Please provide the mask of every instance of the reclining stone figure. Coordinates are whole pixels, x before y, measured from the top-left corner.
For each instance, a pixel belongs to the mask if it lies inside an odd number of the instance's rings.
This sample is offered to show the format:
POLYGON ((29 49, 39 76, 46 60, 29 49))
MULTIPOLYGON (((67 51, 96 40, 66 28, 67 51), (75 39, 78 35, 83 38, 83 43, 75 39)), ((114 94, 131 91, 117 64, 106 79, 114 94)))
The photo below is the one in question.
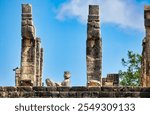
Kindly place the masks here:
POLYGON ((64 74, 64 81, 63 81, 60 83, 53 82, 53 81, 48 78, 46 80, 46 85, 49 86, 56 87, 60 86, 64 86, 69 87, 70 85, 70 79, 71 75, 69 71, 65 71, 64 74))

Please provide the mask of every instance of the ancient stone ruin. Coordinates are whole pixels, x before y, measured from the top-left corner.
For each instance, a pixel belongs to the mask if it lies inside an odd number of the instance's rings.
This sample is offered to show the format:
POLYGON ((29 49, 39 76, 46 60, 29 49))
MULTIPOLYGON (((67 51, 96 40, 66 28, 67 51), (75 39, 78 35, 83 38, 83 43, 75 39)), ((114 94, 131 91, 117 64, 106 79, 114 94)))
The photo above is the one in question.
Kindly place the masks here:
POLYGON ((48 78, 46 81, 47 86, 42 86, 42 81, 43 59, 43 48, 41 48, 41 42, 40 38, 36 37, 35 30, 32 19, 32 8, 30 4, 22 4, 22 25, 21 27, 22 35, 21 63, 19 69, 18 67, 14 69, 15 73, 15 77, 16 85, 15 87, 0 87, 0 97, 11 97, 9 98, 18 97, 31 97, 38 98, 36 97, 65 98, 89 98, 112 97, 150 97, 150 6, 145 6, 144 11, 144 15, 146 32, 146 36, 143 41, 142 63, 141 86, 139 87, 123 87, 119 86, 119 75, 114 73, 108 74, 106 78, 102 78, 102 40, 100 36, 100 30, 99 5, 89 5, 89 11, 87 27, 86 53, 87 75, 87 86, 78 86, 76 87, 70 86, 70 79, 71 75, 69 71, 64 71, 64 81, 60 83, 53 82, 48 78))
POLYGON ((102 86, 119 86, 119 74, 107 74, 107 77, 106 78, 102 78, 102 86))
POLYGON ((143 44, 142 59, 142 71, 141 82, 141 86, 146 87, 150 87, 150 6, 145 6, 144 9, 144 21, 145 19, 144 23, 146 31, 146 36, 143 40, 143 44))
POLYGON ((33 24, 32 17, 32 6, 29 4, 22 4, 22 21, 21 28, 22 42, 21 57, 21 61, 20 68, 18 68, 15 70, 16 76, 16 86, 42 86, 42 75, 43 57, 43 50, 41 47, 41 42, 40 38, 36 37, 35 28, 33 24))
POLYGON ((87 70, 87 86, 100 86, 102 85, 102 81, 101 77, 102 71, 101 73, 102 69, 102 41, 100 37, 100 32, 99 28, 100 30, 99 17, 99 6, 97 5, 90 5, 89 8, 88 22, 87 27, 87 33, 86 50, 86 54, 87 70))

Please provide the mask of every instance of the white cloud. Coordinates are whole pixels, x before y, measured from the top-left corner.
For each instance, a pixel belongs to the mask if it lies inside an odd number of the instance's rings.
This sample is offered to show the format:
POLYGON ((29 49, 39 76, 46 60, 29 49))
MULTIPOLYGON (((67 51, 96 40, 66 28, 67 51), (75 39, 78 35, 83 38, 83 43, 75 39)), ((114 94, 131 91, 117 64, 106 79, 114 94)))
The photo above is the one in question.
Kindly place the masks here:
POLYGON ((88 5, 91 4, 96 4, 100 5, 100 9, 101 23, 113 23, 118 25, 123 28, 130 28, 142 31, 144 30, 143 21, 143 13, 138 9, 143 9, 138 7, 143 7, 140 5, 134 4, 129 0, 71 0, 67 2, 61 5, 61 6, 58 10, 57 19, 63 20, 69 18, 75 18, 81 22, 84 23, 88 22, 87 21, 88 9, 88 5))

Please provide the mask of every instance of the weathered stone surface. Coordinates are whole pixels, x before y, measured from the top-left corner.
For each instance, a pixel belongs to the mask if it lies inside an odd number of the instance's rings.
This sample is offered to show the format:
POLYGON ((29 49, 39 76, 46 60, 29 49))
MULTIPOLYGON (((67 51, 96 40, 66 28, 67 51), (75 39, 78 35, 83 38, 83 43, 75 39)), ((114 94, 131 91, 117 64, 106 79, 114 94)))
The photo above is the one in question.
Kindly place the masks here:
POLYGON ((95 80, 90 80, 88 83, 88 87, 100 87, 101 85, 101 83, 99 81, 95 80))
POLYGON ((141 67, 142 65, 141 69, 142 67, 141 71, 142 69, 141 76, 141 86, 145 87, 149 87, 150 85, 150 44, 149 46, 150 42, 150 36, 149 38, 150 34, 150 6, 145 6, 144 9, 144 16, 145 22, 146 36, 143 40, 142 46, 143 44, 142 58, 142 62, 141 67))
POLYGON ((124 97, 130 98, 128 97, 139 97, 137 98, 141 97, 150 98, 150 87, 69 87, 57 87, 59 88, 53 87, 16 87, 3 87, 4 90, 0 91, 0 98, 108 98, 114 98, 119 97, 117 98, 124 97))
POLYGON ((70 91, 88 91, 88 88, 83 86, 78 86, 74 87, 70 87, 70 91))
POLYGON ((68 98, 69 96, 68 92, 64 91, 66 92, 60 92, 59 95, 60 98, 68 98))
POLYGON ((38 86, 40 87, 35 86, 37 87, 33 87, 33 90, 36 91, 47 91, 47 87, 38 86))
POLYGON ((87 86, 100 86, 102 85, 101 80, 102 61, 102 42, 100 37, 99 26, 99 6, 97 5, 90 5, 89 8, 89 12, 87 28, 87 33, 86 50, 86 56, 87 72, 87 86), (98 81, 96 82, 92 82, 93 80, 98 81))
POLYGON ((105 86, 111 86, 109 87, 114 86, 119 86, 119 74, 107 74, 107 77, 106 78, 102 78, 102 85, 105 86))
POLYGON ((57 91, 57 87, 46 87, 46 91, 57 91))
POLYGON ((68 97, 71 98, 77 98, 77 92, 75 91, 69 91, 68 93, 68 97))
POLYGON ((88 91, 101 91, 101 87, 88 87, 88 91))
POLYGON ((70 87, 66 87, 62 86, 63 87, 57 87, 57 91, 69 91, 70 89, 70 87))
POLYGON ((43 49, 41 49, 41 45, 40 38, 36 38, 35 32, 35 28, 33 24, 32 17, 32 6, 29 4, 22 4, 22 20, 21 31, 22 41, 21 58, 21 67, 17 69, 19 69, 18 71, 16 68, 16 76, 15 74, 16 80, 16 86, 42 86, 42 75, 43 57, 43 49))
POLYGON ((24 86, 26 87, 17 87, 17 91, 22 92, 29 92, 33 91, 33 87, 29 86, 24 86))

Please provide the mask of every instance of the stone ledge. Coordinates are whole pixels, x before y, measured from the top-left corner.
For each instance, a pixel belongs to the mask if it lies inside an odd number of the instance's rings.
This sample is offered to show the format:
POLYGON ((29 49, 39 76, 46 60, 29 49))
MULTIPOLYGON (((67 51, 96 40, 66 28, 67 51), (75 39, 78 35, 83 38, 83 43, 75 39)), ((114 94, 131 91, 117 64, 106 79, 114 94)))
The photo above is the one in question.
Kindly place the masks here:
POLYGON ((150 87, 86 87, 82 86, 70 87, 31 87, 27 86, 29 87, 0 87, 0 98, 121 98, 125 97, 144 98, 150 98, 150 87))

